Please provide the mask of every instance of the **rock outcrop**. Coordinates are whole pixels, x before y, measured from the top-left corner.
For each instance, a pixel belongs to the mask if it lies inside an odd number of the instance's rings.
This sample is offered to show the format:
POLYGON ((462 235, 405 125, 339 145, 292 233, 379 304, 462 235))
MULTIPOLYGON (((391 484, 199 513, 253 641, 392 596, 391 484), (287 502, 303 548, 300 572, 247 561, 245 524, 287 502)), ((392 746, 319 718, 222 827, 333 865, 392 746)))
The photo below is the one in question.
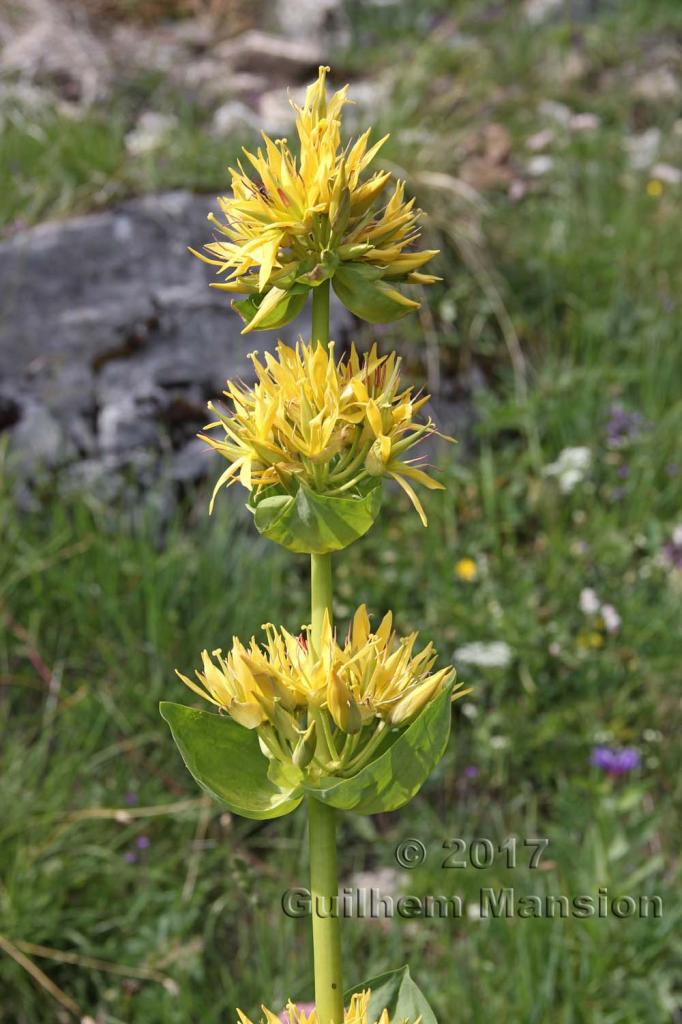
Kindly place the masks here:
MULTIPOLYGON (((103 475, 109 482, 122 474, 155 475, 161 462, 181 482, 200 478, 210 465, 194 435, 206 421, 206 400, 219 394, 226 377, 250 377, 249 351, 274 347, 277 335, 290 342, 310 329, 309 311, 284 330, 241 336, 241 320, 230 310, 227 296, 208 287, 211 272, 186 251, 189 243, 198 248, 211 235, 205 222, 213 198, 178 192, 129 201, 110 211, 56 223, 47 223, 20 233, 0 245, 0 430, 11 432, 10 454, 16 473, 25 478, 48 466, 89 485, 103 475)), ((343 307, 333 305, 333 335, 343 343, 353 326, 343 307)))

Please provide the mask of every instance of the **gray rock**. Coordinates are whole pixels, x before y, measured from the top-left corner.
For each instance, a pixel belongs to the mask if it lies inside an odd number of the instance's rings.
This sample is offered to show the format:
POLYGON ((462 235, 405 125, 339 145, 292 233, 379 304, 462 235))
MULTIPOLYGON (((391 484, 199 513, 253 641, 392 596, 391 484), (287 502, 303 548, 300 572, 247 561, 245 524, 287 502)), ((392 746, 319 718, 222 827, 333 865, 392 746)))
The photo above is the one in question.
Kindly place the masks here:
MULTIPOLYGON (((86 462, 83 472, 70 474, 73 480, 80 478, 86 486, 97 477, 97 461, 102 460, 107 478, 132 466, 134 478, 143 481, 153 476, 149 463, 169 460, 176 451, 181 461, 178 480, 192 477, 188 463, 195 453, 203 473, 211 463, 186 444, 206 422, 206 401, 220 393, 227 377, 251 378, 250 350, 273 348, 278 336, 290 343, 310 330, 310 310, 283 330, 242 337, 240 319, 231 311, 228 299, 208 286, 213 274, 187 252, 188 244, 199 249, 212 233, 206 219, 215 199, 178 192, 129 201, 111 211, 28 229, 0 243, 0 430, 8 429, 24 467, 86 462)), ((337 302, 332 307, 332 335, 343 343, 352 331, 353 320, 337 302)))
POLYGON ((308 38, 303 40, 299 34, 297 38, 287 38, 253 29, 220 44, 216 49, 217 56, 229 64, 234 70, 251 72, 255 69, 281 81, 304 78, 308 75, 315 75, 320 64, 324 63, 324 51, 320 43, 308 38))
POLYGON ((312 38, 326 44, 332 52, 349 45, 351 39, 349 18, 342 0, 276 0, 274 5, 278 30, 289 39, 301 39, 301 26, 305 25, 306 40, 312 38))
POLYGON ((261 125, 254 111, 239 100, 232 100, 218 107, 213 116, 211 126, 212 134, 220 138, 234 137, 245 138, 258 135, 261 125))
POLYGON ((24 476, 34 469, 43 469, 55 467, 68 461, 73 455, 73 448, 67 442, 63 428, 49 410, 35 401, 26 400, 21 410, 21 417, 12 432, 11 463, 14 470, 19 476, 24 476))
POLYGON ((193 438, 186 443, 177 453, 173 461, 171 469, 171 476, 174 481, 183 485, 198 483, 210 470, 209 464, 212 460, 214 469, 216 462, 211 451, 206 444, 198 438, 193 438))

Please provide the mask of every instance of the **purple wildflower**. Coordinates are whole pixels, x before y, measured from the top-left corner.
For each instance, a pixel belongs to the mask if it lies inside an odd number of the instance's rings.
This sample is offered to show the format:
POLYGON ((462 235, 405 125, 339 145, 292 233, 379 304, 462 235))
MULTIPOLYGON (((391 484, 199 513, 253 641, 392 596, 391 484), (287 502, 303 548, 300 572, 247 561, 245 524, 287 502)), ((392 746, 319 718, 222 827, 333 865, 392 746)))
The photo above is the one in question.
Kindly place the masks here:
POLYGON ((478 777, 480 771, 477 765, 467 765, 464 770, 464 776, 469 779, 472 779, 478 777))
POLYGON ((618 403, 614 403, 611 407, 607 428, 607 442, 610 448, 619 448, 634 440, 641 432, 644 420, 640 413, 630 411, 618 403))
POLYGON ((146 835, 142 835, 137 838, 136 843, 138 849, 143 850, 148 849, 151 844, 150 838, 146 835))
POLYGON ((612 776, 620 776, 638 768, 642 759, 637 748, 629 747, 617 749, 602 745, 593 748, 590 759, 591 764, 612 776))
POLYGON ((131 790, 126 793, 125 800, 126 804, 130 806, 135 805, 138 801, 138 794, 134 791, 131 790))
POLYGON ((673 531, 671 539, 664 546, 662 550, 662 556, 665 563, 671 568, 678 569, 682 569, 682 524, 678 524, 673 531))
POLYGON ((136 854, 132 851, 128 851, 124 853, 124 859, 126 863, 131 865, 136 863, 138 858, 136 854))
POLYGON ((624 464, 618 467, 617 474, 620 479, 626 479, 629 477, 630 473, 629 467, 624 464))

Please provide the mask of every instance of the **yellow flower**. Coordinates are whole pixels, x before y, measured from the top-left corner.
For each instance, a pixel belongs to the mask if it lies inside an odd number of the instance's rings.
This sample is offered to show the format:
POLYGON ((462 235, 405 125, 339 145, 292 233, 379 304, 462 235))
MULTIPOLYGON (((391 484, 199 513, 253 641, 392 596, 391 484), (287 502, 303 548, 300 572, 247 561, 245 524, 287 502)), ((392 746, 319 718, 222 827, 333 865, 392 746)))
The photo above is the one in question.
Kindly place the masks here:
MULTIPOLYGON (((370 1024, 368 1013, 371 991, 366 990, 352 995, 349 1004, 344 1011, 344 1024, 370 1024)), ((309 1012, 289 1001, 285 1009, 287 1024, 318 1024, 317 1012, 314 1008, 309 1012)), ((282 1018, 262 1005, 262 1013, 261 1024, 281 1024, 282 1018)), ((389 1024, 388 1011, 384 1009, 379 1018, 374 1024, 389 1024)), ((250 1020, 241 1010, 237 1010, 239 1017, 239 1024, 253 1024, 250 1020)), ((408 1020, 395 1023, 398 1024, 409 1024, 408 1020)), ((412 1024, 419 1024, 419 1018, 412 1024)))
POLYGON ((604 646, 604 638, 603 634, 596 630, 591 631, 582 631, 578 634, 577 641, 577 645, 580 650, 599 649, 604 646))
MULTIPOLYGON (((430 642, 416 655, 414 651, 418 633, 398 638, 393 630, 390 611, 373 631, 364 604, 355 613, 345 641, 339 643, 326 615, 318 652, 313 650, 308 627, 298 637, 269 623, 264 626, 266 640, 262 646, 252 637, 247 647, 236 637, 228 654, 202 652, 202 671, 196 671, 197 682, 178 672, 179 677, 192 690, 232 716, 241 726, 258 730, 270 755, 287 763, 293 760, 302 768, 315 772, 355 773, 362 762, 363 752, 383 729, 405 726, 446 689, 453 685, 455 672, 450 666, 433 672, 436 654, 430 642)), ((453 699, 465 695, 456 684, 453 699)))
POLYGON ((262 364, 255 353, 250 356, 258 380, 253 388, 229 380, 224 394, 233 408, 230 412, 212 404, 208 407, 220 417, 205 429, 222 428, 223 436, 199 435, 230 463, 216 483, 211 502, 211 511, 219 489, 239 481, 249 491, 276 485, 283 493, 294 494, 300 484, 327 497, 352 497, 375 478, 388 474, 406 491, 426 526, 424 510, 409 480, 437 490, 443 486, 403 457, 417 442, 437 432, 430 418, 420 424, 414 419, 429 398, 413 396, 411 388, 400 390, 400 359, 394 354, 379 357, 375 346, 361 358, 353 346, 349 355, 335 360, 333 342, 327 347, 300 342, 294 349, 279 342, 276 357, 266 352, 262 364))
POLYGON ((458 578, 466 582, 471 582, 475 580, 478 574, 478 567, 476 562, 470 558, 463 558, 458 560, 455 566, 455 573, 458 578))
POLYGON ((217 199, 224 219, 208 216, 220 236, 205 246, 207 255, 192 252, 226 278, 212 286, 228 292, 247 294, 250 298, 232 303, 247 323, 243 333, 256 329, 275 328, 291 321, 304 306, 309 290, 330 278, 341 301, 360 317, 371 322, 388 322, 418 308, 418 303, 405 297, 394 285, 405 282, 423 284, 439 280, 420 270, 437 252, 413 249, 420 234, 414 200, 405 200, 405 183, 398 181, 389 199, 384 196, 391 175, 385 171, 365 174, 387 136, 370 146, 370 128, 353 143, 341 144, 341 114, 347 99, 348 85, 328 98, 326 87, 327 68, 321 67, 317 81, 308 88, 303 106, 294 105, 299 146, 298 160, 284 140, 273 141, 263 134, 264 147, 244 154, 255 172, 255 179, 248 176, 241 163, 230 169, 232 195, 217 199))
POLYGON ((658 179, 649 179, 646 188, 647 195, 653 198, 659 198, 663 193, 663 183, 658 179))

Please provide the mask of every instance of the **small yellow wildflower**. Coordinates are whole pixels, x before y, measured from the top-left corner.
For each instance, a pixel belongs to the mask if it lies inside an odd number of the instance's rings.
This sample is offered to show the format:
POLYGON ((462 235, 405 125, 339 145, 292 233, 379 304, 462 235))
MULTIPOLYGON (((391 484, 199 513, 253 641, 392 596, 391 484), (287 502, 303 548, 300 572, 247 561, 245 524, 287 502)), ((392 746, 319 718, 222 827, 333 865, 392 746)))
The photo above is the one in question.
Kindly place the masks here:
MULTIPOLYGON (((344 1011, 344 1024, 369 1024, 368 1011, 371 994, 369 989, 352 996, 349 1004, 344 1011)), ((315 1008, 307 1012, 289 1000, 285 1009, 286 1019, 286 1024, 318 1024, 318 1018, 315 1008)), ((262 1005, 263 1016, 260 1024, 282 1024, 282 1018, 262 1005)), ((384 1008, 376 1024, 389 1024, 388 1012, 384 1008)), ((241 1010, 237 1010, 239 1017, 239 1024, 253 1024, 250 1020, 241 1010)), ((411 1024, 407 1020, 395 1024, 411 1024)), ((419 1024, 419 1018, 412 1024, 419 1024)))
POLYGON ((663 183, 658 179, 654 178, 649 180, 646 187, 647 195, 653 198, 657 198, 662 195, 664 190, 663 183))
POLYGON ((470 558, 463 558, 458 560, 455 566, 455 573, 458 578, 466 582, 472 582, 477 578, 478 572, 478 567, 476 562, 470 558))
POLYGON ((594 630, 592 631, 584 631, 579 634, 577 640, 577 645, 580 650, 601 649, 604 645, 604 637, 601 632, 594 630))
POLYGON ((192 252, 226 278, 212 286, 228 292, 247 294, 250 298, 233 303, 246 322, 245 331, 278 327, 291 321, 304 306, 309 290, 330 278, 341 301, 358 316, 370 322, 389 322, 419 307, 419 303, 407 298, 394 286, 402 282, 425 284, 439 280, 420 269, 437 253, 433 250, 414 251, 413 246, 420 234, 413 200, 405 201, 405 183, 398 181, 389 200, 382 198, 391 176, 382 170, 363 177, 387 137, 370 146, 370 128, 353 143, 341 146, 341 113, 347 99, 348 85, 328 98, 326 87, 327 68, 321 66, 317 81, 308 89, 302 108, 294 104, 300 153, 297 160, 284 140, 273 141, 263 133, 264 149, 244 154, 256 173, 254 181, 240 164, 231 170, 233 195, 218 198, 225 222, 212 214, 208 217, 222 237, 205 245, 208 255, 192 252))
POLYGON ((410 480, 434 490, 443 487, 404 456, 417 442, 437 432, 430 418, 419 424, 414 418, 429 398, 413 396, 411 388, 400 390, 400 359, 394 354, 380 358, 375 347, 361 358, 353 346, 349 356, 335 361, 333 342, 327 348, 300 343, 294 349, 279 342, 276 357, 265 352, 263 365, 256 354, 250 355, 258 379, 254 388, 228 381, 224 394, 234 409, 230 413, 210 404, 209 408, 220 417, 205 429, 223 428, 224 438, 201 434, 201 438, 230 462, 218 480, 211 501, 211 511, 219 488, 239 482, 250 491, 274 485, 291 495, 301 483, 316 492, 330 497, 352 497, 360 486, 384 475, 392 477, 407 493, 425 526, 426 516, 410 480))
MULTIPOLYGON (((335 747, 333 736, 358 736, 357 754, 361 753, 364 742, 370 739, 378 726, 403 727, 453 683, 455 672, 450 666, 433 672, 436 654, 431 642, 415 655, 416 632, 400 639, 392 629, 392 613, 387 614, 373 631, 364 604, 355 613, 345 641, 339 643, 326 615, 318 654, 312 647, 309 627, 298 636, 265 623, 266 642, 260 646, 253 636, 247 646, 235 637, 228 654, 202 652, 202 670, 195 671, 197 682, 178 672, 179 677, 190 689, 226 712, 247 729, 257 729, 274 756, 291 761, 307 766, 313 760, 312 770, 323 768, 330 758, 329 741, 335 747), (315 734, 310 727, 313 721, 319 724, 315 734)), ((348 769, 358 766, 355 759, 348 769)), ((339 762, 332 769, 344 768, 339 762)))

